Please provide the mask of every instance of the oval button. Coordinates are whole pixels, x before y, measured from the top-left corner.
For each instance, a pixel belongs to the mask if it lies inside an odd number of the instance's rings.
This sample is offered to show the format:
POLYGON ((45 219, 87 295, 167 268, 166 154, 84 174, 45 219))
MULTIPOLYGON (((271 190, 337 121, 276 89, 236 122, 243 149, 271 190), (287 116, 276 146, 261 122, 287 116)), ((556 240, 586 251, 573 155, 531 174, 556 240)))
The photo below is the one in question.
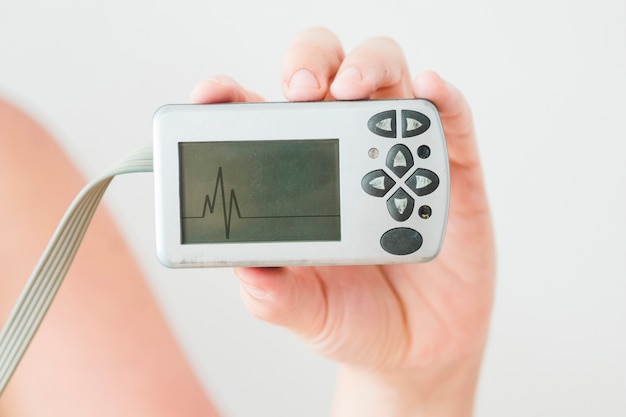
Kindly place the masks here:
POLYGON ((411 110, 401 110, 402 122, 402 137, 405 138, 416 136, 421 134, 428 130, 430 126, 430 119, 425 115, 419 112, 411 110))
POLYGON ((379 241, 384 250, 391 254, 398 255, 407 255, 416 252, 422 245, 423 239, 420 233, 413 229, 409 228, 394 228, 384 233, 379 241))
POLYGON ((413 173, 405 183, 409 188, 419 196, 424 196, 429 194, 436 190, 439 185, 439 179, 437 175, 433 172, 427 169, 419 168, 413 173))
POLYGON ((394 138, 396 137, 396 110, 388 110, 376 114, 369 119, 368 123, 368 127, 371 132, 375 134, 383 137, 394 138))
POLYGON ((384 171, 379 169, 371 172, 367 174, 362 178, 361 185, 363 190, 369 194, 376 197, 382 197, 395 185, 395 181, 388 176, 384 171))

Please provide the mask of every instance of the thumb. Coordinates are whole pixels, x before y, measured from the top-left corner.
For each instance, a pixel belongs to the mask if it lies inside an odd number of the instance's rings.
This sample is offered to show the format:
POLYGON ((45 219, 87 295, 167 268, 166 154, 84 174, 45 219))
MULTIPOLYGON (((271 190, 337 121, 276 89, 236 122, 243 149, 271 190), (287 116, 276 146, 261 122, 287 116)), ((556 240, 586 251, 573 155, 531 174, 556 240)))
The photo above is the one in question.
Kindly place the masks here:
POLYGON ((320 332, 324 326, 327 314, 327 305, 325 291, 322 280, 316 275, 311 273, 312 268, 240 268, 235 270, 240 282, 242 300, 249 310, 255 317, 270 323, 286 327, 292 331, 305 337, 311 337, 320 332))

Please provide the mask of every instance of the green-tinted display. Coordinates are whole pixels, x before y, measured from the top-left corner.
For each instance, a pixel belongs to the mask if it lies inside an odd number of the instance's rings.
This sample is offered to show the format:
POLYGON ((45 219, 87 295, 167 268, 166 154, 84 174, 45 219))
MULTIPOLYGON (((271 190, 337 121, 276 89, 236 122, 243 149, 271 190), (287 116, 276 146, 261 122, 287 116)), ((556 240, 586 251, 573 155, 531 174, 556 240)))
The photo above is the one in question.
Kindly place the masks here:
POLYGON ((340 241, 339 141, 335 139, 311 140, 217 142, 179 142, 181 239, 183 244, 241 242, 308 241, 340 241))

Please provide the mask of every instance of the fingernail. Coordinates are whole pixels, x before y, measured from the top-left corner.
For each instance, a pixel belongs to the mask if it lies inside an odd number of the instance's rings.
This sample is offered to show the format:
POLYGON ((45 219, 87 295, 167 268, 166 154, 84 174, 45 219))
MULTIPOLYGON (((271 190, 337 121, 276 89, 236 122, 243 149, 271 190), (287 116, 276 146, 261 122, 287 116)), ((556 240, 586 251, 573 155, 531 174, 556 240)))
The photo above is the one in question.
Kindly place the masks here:
POLYGON ((349 67, 340 71, 331 85, 331 93, 336 99, 345 100, 364 99, 370 97, 373 91, 374 87, 367 84, 364 81, 362 72, 356 67, 349 67))
POLYGON ((358 68, 354 67, 350 67, 340 72, 337 76, 335 80, 335 83, 337 80, 346 81, 361 81, 362 79, 362 74, 360 70, 358 68))
POLYGON ((298 88, 307 88, 318 89, 320 86, 318 80, 312 72, 305 68, 301 68, 294 73, 290 79, 288 87, 291 89, 298 88))

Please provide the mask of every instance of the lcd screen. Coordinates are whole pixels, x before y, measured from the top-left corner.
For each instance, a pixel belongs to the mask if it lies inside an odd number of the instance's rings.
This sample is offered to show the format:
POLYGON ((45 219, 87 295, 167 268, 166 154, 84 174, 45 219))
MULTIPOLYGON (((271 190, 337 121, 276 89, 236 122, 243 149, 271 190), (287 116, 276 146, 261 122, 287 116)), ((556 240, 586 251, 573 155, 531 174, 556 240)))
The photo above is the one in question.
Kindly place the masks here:
POLYGON ((181 237, 182 244, 245 242, 312 241, 337 241, 341 240, 339 166, 339 139, 322 139, 318 140, 284 140, 205 142, 179 142, 181 237))

